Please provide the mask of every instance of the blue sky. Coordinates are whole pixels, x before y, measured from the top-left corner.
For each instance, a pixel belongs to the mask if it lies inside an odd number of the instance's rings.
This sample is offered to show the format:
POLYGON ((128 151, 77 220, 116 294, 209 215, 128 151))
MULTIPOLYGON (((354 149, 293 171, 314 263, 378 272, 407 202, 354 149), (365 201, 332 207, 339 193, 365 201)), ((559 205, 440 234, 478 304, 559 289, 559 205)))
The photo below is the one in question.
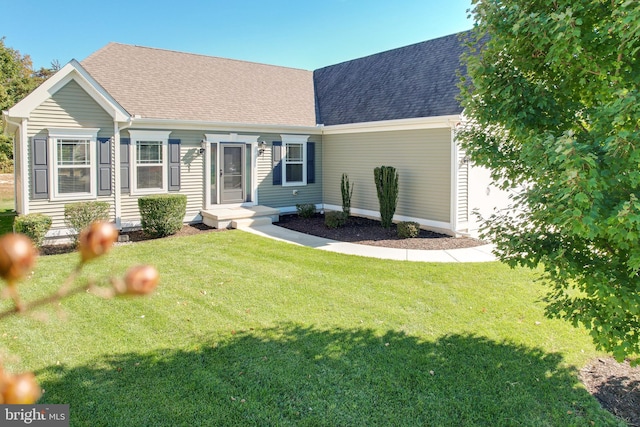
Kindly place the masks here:
POLYGON ((471 6, 471 0, 202 0, 167 1, 163 0, 126 1, 64 0, 32 0, 28 1, 0 0, 0 9, 4 16, 0 29, 0 37, 4 36, 6 45, 31 56, 35 68, 48 67, 54 59, 63 65, 73 58, 81 60, 111 41, 250 61, 311 70, 394 48, 470 29, 473 21, 467 19, 467 11, 471 6))

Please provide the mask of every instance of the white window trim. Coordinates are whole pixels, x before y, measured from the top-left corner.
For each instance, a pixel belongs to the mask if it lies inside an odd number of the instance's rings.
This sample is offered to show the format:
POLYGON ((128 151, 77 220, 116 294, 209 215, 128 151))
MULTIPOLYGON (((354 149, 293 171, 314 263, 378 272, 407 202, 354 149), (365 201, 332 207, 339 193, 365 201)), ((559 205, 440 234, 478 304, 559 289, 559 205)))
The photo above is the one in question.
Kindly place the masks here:
POLYGON ((293 135, 281 134, 282 144, 282 178, 281 182, 283 187, 300 186, 307 186, 307 143, 310 135, 293 135), (298 181, 288 182, 286 178, 287 154, 287 144, 302 144, 302 164, 303 168, 302 173, 302 181, 298 181))
POLYGON ((97 158, 96 144, 99 128, 48 128, 49 153, 51 153, 51 165, 48 172, 51 174, 50 184, 52 188, 50 188, 51 200, 77 200, 97 198, 97 172, 96 170, 97 158), (89 167, 90 173, 90 191, 87 193, 58 193, 58 156, 57 143, 59 139, 84 139, 89 140, 89 155, 90 163, 89 167))
POLYGON ((168 141, 171 131, 129 130, 130 140, 130 173, 131 195, 143 195, 164 193, 168 193, 168 141), (160 141, 162 144, 162 188, 142 189, 137 189, 137 168, 138 166, 136 152, 137 141, 160 141))

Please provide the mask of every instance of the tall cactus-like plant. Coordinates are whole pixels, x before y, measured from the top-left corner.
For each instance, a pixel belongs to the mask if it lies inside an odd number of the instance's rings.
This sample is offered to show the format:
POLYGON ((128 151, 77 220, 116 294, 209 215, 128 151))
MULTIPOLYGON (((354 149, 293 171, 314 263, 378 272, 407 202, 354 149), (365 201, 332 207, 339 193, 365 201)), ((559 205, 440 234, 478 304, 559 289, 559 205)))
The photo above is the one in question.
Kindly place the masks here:
POLYGON ((390 228, 392 224, 392 220, 396 209, 398 197, 398 175, 395 167, 385 166, 384 166, 374 168, 374 176, 380 208, 381 224, 383 228, 390 228))
POLYGON ((345 173, 343 173, 341 179, 342 206, 342 210, 346 216, 350 216, 351 199, 353 191, 353 185, 350 183, 348 175, 345 173))

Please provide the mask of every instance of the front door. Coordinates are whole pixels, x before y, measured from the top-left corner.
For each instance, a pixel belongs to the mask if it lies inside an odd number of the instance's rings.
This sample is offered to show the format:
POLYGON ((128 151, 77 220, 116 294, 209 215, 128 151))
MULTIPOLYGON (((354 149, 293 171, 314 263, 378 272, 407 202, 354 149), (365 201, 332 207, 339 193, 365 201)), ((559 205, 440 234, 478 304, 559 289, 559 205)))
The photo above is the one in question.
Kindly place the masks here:
POLYGON ((222 160, 219 171, 220 175, 220 181, 221 186, 220 197, 222 204, 231 203, 241 203, 245 201, 245 181, 244 177, 245 153, 245 144, 226 144, 222 143, 220 148, 222 160))

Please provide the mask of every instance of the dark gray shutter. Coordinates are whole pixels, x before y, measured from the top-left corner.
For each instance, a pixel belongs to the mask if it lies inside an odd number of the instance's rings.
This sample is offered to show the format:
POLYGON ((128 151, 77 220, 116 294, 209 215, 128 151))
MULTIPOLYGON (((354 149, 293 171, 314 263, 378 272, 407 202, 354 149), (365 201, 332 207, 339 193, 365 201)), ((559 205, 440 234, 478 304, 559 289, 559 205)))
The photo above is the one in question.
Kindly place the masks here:
POLYGON ((272 151, 273 173, 273 185, 282 185, 282 141, 274 141, 272 144, 272 151))
POLYGON ((123 193, 130 193, 130 143, 131 143, 130 138, 120 138, 120 172, 121 184, 120 186, 123 193))
POLYGON ((105 138, 101 137, 97 139, 97 146, 98 186, 97 193, 99 196, 110 195, 112 192, 112 164, 111 155, 112 149, 111 138, 105 138))
POLYGON ((32 141, 32 199, 47 199, 49 196, 49 181, 48 158, 48 138, 34 137, 32 141))
POLYGON ((315 142, 308 142, 307 145, 307 184, 315 183, 315 142))
POLYGON ((180 139, 169 139, 168 142, 169 153, 168 172, 169 173, 168 180, 168 191, 180 191, 180 169, 181 157, 180 153, 181 141, 180 139))

